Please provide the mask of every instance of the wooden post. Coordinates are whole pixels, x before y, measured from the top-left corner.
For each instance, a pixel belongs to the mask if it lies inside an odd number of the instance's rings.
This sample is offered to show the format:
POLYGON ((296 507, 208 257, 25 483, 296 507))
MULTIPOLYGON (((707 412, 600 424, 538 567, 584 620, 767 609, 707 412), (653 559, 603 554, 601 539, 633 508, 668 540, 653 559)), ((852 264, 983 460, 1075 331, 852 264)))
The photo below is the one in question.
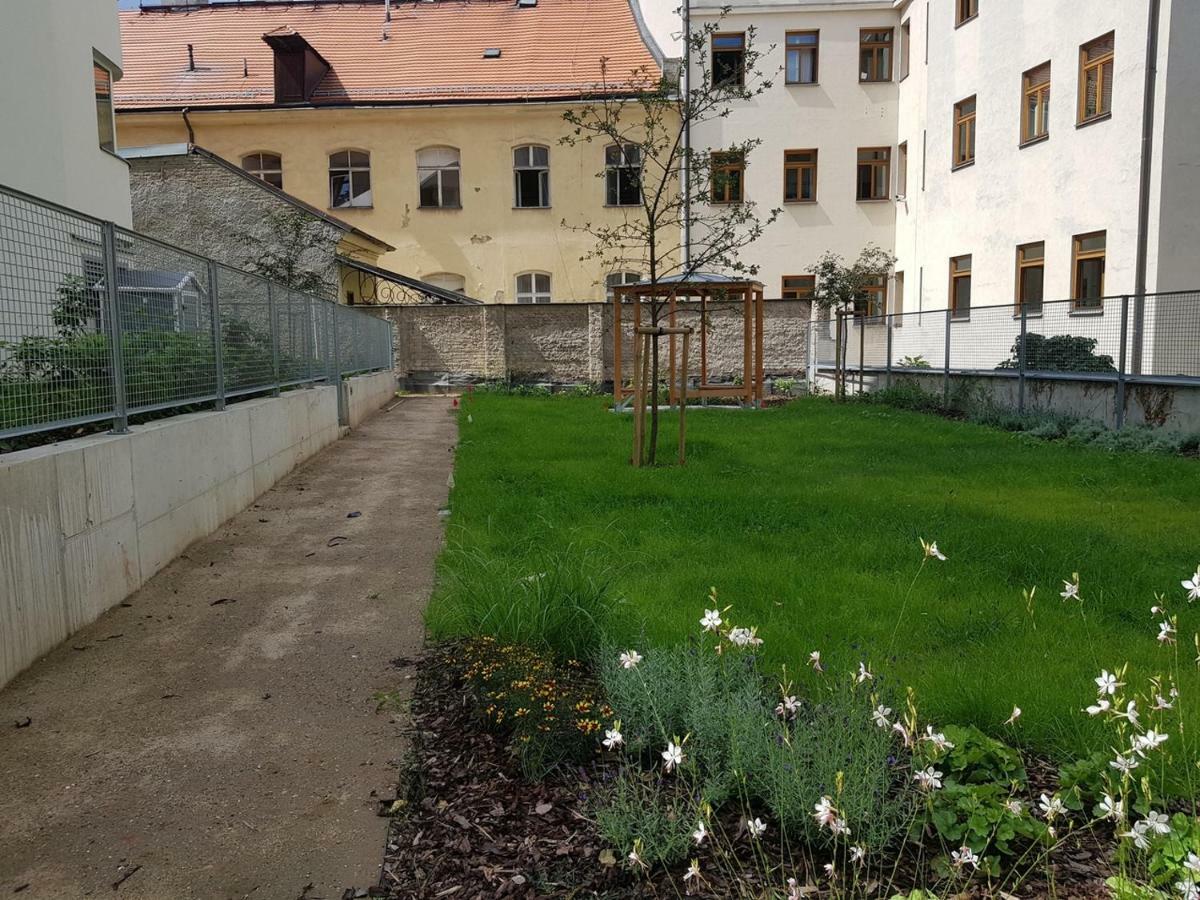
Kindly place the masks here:
POLYGON ((700 360, 699 383, 700 387, 707 386, 707 294, 702 291, 700 295, 700 360))
POLYGON ((642 412, 641 405, 642 395, 640 379, 641 369, 641 342, 640 337, 635 326, 632 335, 633 346, 632 385, 632 398, 634 421, 634 437, 631 463, 636 467, 641 466, 641 442, 642 412))
POLYGON ((679 391, 678 455, 678 461, 681 466, 685 464, 687 392, 688 386, 688 368, 689 346, 691 331, 687 329, 682 336, 681 361, 681 377, 679 391))
POLYGON ((755 376, 755 386, 756 402, 760 407, 763 399, 764 381, 764 300, 763 293, 760 289, 756 292, 755 347, 756 359, 755 376))
POLYGON ((614 406, 619 405, 623 400, 622 367, 622 327, 621 312, 622 296, 618 288, 614 293, 614 308, 613 319, 614 337, 613 356, 614 406))
MULTIPOLYGON (((669 390, 668 402, 673 405, 677 400, 676 382, 676 345, 677 337, 673 330, 669 337, 669 374, 668 378, 669 390)), ((676 295, 673 290, 669 296, 669 328, 676 329, 676 295)))
POLYGON ((743 338, 743 399, 746 406, 753 405, 753 371, 752 348, 752 328, 753 320, 751 291, 747 287, 743 292, 743 315, 744 319, 743 338))

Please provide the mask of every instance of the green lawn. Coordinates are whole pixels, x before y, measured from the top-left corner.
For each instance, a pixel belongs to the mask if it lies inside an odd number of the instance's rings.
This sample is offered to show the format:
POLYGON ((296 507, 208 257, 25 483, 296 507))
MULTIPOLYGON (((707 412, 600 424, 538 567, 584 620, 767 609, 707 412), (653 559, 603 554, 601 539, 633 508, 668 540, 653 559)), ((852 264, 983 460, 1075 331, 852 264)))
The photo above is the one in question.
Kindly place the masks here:
MULTIPOLYGON (((1092 678, 1130 661, 1131 681, 1169 667, 1171 652, 1156 643, 1155 592, 1162 592, 1179 614, 1181 690, 1191 720, 1200 712, 1192 635, 1200 624, 1200 603, 1188 609, 1180 583, 1200 562, 1200 464, 1180 458, 1114 454, 1037 442, 984 427, 886 408, 813 399, 758 413, 707 409, 688 416, 689 465, 635 470, 628 465, 632 417, 610 414, 603 398, 523 398, 482 394, 463 411, 449 542, 536 567, 533 548, 600 547, 620 569, 617 584, 637 615, 621 621, 622 639, 645 649, 696 631, 709 588, 715 584, 735 623, 759 626, 768 662, 800 668, 811 650, 820 649, 831 670, 856 668, 860 658, 895 688, 914 687, 924 720, 977 725, 1014 742, 1063 756, 1106 743, 1080 709, 1096 696, 1092 678), (921 537, 937 541, 950 561, 927 564, 913 591, 893 645, 899 610, 922 558, 921 537), (1083 605, 1060 600, 1062 581, 1080 572, 1083 605), (1002 727, 1014 704, 1025 710, 1016 730, 1002 727), (1037 586, 1033 617, 1027 613, 1021 590, 1037 586)), ((433 600, 429 618, 435 633, 445 630, 455 598, 443 589, 433 600)), ((674 418, 665 417, 664 445, 673 458, 674 418)))

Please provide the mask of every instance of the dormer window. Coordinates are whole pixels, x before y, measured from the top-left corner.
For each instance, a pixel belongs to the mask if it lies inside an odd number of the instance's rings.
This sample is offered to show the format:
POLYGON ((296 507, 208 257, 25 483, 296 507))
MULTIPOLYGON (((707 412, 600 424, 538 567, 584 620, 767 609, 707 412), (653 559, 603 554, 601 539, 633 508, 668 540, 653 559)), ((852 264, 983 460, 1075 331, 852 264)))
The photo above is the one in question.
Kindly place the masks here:
POLYGON ((275 104, 310 103, 313 94, 331 67, 328 62, 300 35, 288 26, 263 34, 263 39, 272 49, 274 54, 275 104))

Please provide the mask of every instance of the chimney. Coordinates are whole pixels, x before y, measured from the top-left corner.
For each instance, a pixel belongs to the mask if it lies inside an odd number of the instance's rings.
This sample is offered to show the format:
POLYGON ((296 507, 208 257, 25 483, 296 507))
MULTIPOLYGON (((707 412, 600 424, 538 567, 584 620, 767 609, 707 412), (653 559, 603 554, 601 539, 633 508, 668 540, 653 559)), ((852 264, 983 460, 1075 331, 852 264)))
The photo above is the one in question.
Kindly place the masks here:
POLYGON ((188 71, 195 71, 194 47, 190 42, 187 46, 188 58, 188 71))

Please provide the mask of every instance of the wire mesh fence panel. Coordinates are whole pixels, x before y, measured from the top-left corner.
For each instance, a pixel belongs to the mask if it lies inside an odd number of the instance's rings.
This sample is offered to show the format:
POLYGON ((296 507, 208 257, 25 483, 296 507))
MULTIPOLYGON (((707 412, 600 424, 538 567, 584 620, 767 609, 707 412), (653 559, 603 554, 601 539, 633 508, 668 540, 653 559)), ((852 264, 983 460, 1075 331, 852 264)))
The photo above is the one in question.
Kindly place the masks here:
POLYGON ((945 369, 946 311, 940 310, 892 314, 891 318, 892 330, 891 364, 893 371, 907 369, 945 369))
POLYGON ((0 438, 51 427, 110 418, 113 410, 113 358, 104 306, 104 264, 102 227, 100 222, 0 190, 0 438))
MULTIPOLYGON (((997 306, 977 306, 970 309, 969 316, 950 316, 949 364, 951 371, 972 372, 1006 372, 1019 370, 1017 355, 1020 345, 1021 321, 1019 316, 1014 316, 1014 307, 1009 305, 997 306)), ((945 353, 944 341, 941 355, 945 353)), ((943 330, 945 321, 943 313, 943 330)))
MULTIPOLYGON (((1122 299, 1118 297, 1101 300, 1084 310, 1079 308, 1074 300, 1043 302, 1041 316, 1028 316, 1026 320, 1026 336, 1022 354, 1026 372, 1030 374, 1068 374, 1116 378, 1121 357, 1122 319, 1122 299)), ((1192 309, 1195 315, 1200 309, 1192 309)))
POLYGON ((133 413, 210 400, 216 396, 217 386, 213 301, 207 259, 159 243, 124 229, 117 229, 117 307, 121 330, 121 363, 123 367, 128 410, 133 413))
MULTIPOLYGON (((1195 378, 1200 377, 1200 292, 1181 292, 1145 297, 1143 307, 1140 370, 1138 374, 1150 376, 1195 378)), ((1131 320, 1136 310, 1136 298, 1130 298, 1131 320)), ((1131 321, 1130 332, 1135 331, 1131 321)))
POLYGON ((226 396, 272 387, 275 381, 271 300, 267 280, 218 264, 216 268, 218 302, 220 313, 223 373, 226 396))

